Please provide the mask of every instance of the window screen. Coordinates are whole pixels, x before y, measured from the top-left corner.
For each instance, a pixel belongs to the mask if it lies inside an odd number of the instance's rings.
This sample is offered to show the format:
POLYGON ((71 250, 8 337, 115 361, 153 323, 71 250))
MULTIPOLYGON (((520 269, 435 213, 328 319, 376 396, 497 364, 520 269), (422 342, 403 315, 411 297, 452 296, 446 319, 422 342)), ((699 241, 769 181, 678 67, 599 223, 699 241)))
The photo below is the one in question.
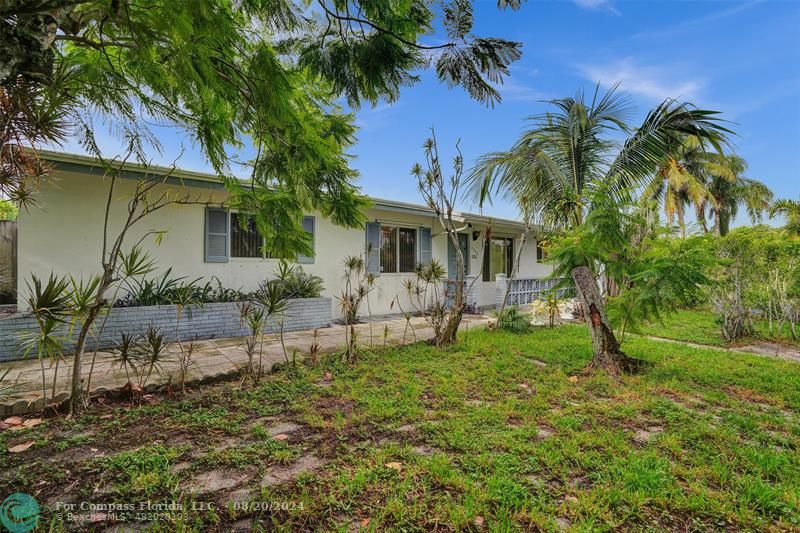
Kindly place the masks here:
POLYGON ((254 219, 242 213, 231 213, 231 256, 239 258, 261 258, 263 240, 256 227, 254 219))
POLYGON ((396 228, 381 226, 380 253, 380 258, 381 272, 386 273, 397 273, 397 235, 396 228))
POLYGON ((416 239, 416 230, 407 228, 399 228, 399 272, 414 272, 416 265, 416 252, 417 248, 416 239))

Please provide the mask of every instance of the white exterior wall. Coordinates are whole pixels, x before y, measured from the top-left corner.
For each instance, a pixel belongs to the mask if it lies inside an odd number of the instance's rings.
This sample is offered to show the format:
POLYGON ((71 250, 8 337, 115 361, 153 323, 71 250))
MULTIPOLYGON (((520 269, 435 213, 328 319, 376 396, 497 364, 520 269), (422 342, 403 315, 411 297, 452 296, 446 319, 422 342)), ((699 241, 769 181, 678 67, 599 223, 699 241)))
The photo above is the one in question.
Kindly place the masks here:
MULTIPOLYGON (((32 274, 45 278, 51 273, 87 277, 99 273, 104 209, 109 183, 97 175, 58 171, 55 178, 43 184, 37 196, 37 206, 19 215, 18 256, 18 300, 20 309, 26 309, 27 286, 32 274)), ((165 231, 159 246, 151 235, 144 240, 158 268, 157 275, 172 266, 172 277, 184 276, 190 279, 218 277, 225 287, 248 291, 256 289, 260 282, 272 276, 278 262, 274 259, 233 258, 226 263, 205 263, 204 258, 204 232, 205 206, 170 206, 145 217, 129 231, 124 249, 128 249, 148 232, 165 231)), ((335 299, 343 289, 343 260, 347 255, 363 255, 365 247, 365 230, 341 228, 330 223, 318 214, 309 213, 315 215, 315 263, 301 265, 306 272, 320 276, 324 281, 323 296, 334 298, 334 318, 340 315, 335 299)), ((447 266, 447 239, 435 217, 370 208, 367 213, 368 218, 389 225, 427 226, 433 228, 433 257, 447 266)), ((400 312, 390 304, 397 294, 404 295, 403 281, 413 274, 380 274, 370 300, 372 313, 376 315, 400 312)), ((126 213, 127 203, 136 184, 133 179, 120 179, 116 181, 109 235, 115 236, 126 213)), ((521 262, 520 277, 545 277, 551 270, 550 266, 536 263, 535 241, 531 237, 526 245, 521 262)), ((177 195, 189 191, 195 199, 224 202, 228 195, 224 190, 166 185, 158 187, 177 195)), ((471 241, 470 267, 473 274, 481 271, 482 239, 471 241)), ((494 281, 486 283, 480 282, 480 305, 494 305, 494 281)), ((494 229, 494 235, 519 236, 510 225, 505 232, 494 229)), ((403 298, 404 308, 408 309, 407 299, 403 298)))

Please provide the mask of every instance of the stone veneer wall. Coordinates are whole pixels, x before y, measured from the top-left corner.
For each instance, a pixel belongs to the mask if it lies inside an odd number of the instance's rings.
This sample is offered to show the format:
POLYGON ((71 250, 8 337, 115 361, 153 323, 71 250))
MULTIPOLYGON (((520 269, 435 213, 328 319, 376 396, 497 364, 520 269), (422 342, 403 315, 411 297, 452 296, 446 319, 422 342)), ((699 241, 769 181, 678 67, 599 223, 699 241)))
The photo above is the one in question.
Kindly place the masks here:
MULTIPOLYGON (((168 341, 175 341, 177 314, 175 305, 161 305, 144 307, 114 308, 110 311, 101 339, 97 342, 92 338, 87 342, 87 350, 111 348, 118 343, 122 333, 133 334, 143 333, 151 325, 160 329, 168 341)), ((179 332, 182 341, 244 336, 248 334, 247 327, 241 324, 239 310, 235 302, 225 303, 213 303, 184 308, 181 318, 179 332)), ((284 331, 295 331, 329 326, 332 319, 331 298, 309 298, 290 301, 284 315, 284 331)), ((0 318, 0 362, 24 359, 21 344, 25 335, 36 331, 36 324, 33 317, 23 314, 16 314, 6 318, 0 318)), ((95 321, 95 331, 99 330, 103 317, 95 321)), ((73 331, 73 340, 77 340, 78 328, 73 331)), ((69 350, 74 344, 70 340, 65 348, 69 350)), ((68 334, 67 327, 62 327, 63 335, 68 334)), ((37 357, 33 353, 28 357, 37 357)))

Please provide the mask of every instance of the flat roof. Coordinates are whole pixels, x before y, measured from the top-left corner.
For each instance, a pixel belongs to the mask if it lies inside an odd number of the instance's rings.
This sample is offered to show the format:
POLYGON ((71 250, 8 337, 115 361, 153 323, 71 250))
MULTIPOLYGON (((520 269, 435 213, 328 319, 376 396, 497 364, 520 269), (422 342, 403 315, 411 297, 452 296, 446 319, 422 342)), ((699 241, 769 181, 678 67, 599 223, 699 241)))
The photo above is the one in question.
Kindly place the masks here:
MULTIPOLYGON (((221 189, 225 188, 223 178, 215 174, 188 170, 160 165, 147 165, 136 162, 126 162, 123 167, 122 162, 118 159, 107 161, 112 167, 121 168, 121 177, 138 179, 147 174, 169 176, 171 182, 182 185, 221 189)), ((41 158, 54 164, 56 169, 81 173, 101 175, 105 173, 105 166, 98 158, 86 155, 47 150, 37 150, 38 154, 41 158)), ((429 216, 434 216, 433 211, 429 206, 368 196, 373 204, 372 208, 381 210, 399 212, 429 216)), ((455 211, 454 215, 462 221, 488 223, 498 223, 506 226, 523 227, 523 223, 519 221, 460 211, 455 211)), ((241 182, 248 183, 247 179, 241 182)))

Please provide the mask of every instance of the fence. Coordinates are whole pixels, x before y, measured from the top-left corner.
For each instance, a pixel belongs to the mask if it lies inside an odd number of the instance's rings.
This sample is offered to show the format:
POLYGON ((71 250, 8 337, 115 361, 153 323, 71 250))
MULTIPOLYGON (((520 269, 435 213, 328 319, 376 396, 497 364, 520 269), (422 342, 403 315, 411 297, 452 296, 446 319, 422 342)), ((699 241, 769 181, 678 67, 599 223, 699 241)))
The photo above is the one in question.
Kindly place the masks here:
MULTIPOLYGON (((507 305, 522 305, 529 304, 536 300, 543 300, 555 289, 557 299, 562 299, 571 296, 574 292, 573 287, 571 283, 563 283, 564 280, 560 278, 542 279, 532 278, 520 278, 511 280, 508 296, 507 305)), ((500 274, 496 276, 496 305, 498 309, 502 306, 503 299, 505 295, 509 285, 507 276, 500 274)))
POLYGON ((17 255, 17 221, 0 221, 0 304, 10 304, 16 302, 17 255))

